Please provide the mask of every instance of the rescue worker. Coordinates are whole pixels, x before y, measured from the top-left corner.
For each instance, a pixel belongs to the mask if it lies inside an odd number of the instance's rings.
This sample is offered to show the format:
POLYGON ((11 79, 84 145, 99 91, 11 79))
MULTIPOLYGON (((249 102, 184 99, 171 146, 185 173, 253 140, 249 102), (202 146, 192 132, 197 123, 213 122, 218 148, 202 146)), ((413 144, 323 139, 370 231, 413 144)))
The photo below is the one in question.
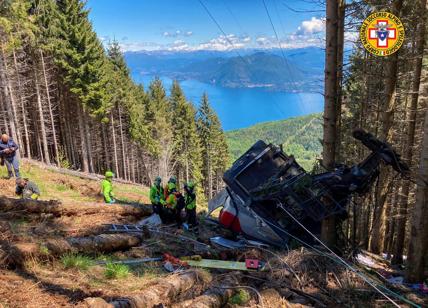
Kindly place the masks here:
POLYGON ((162 217, 163 206, 165 205, 165 201, 164 196, 162 189, 161 182, 162 182, 161 177, 157 176, 153 184, 150 189, 150 197, 151 203, 153 207, 153 212, 157 214, 162 217))
POLYGON ((112 178, 113 180, 114 174, 114 173, 110 171, 107 171, 105 174, 105 178, 102 182, 101 189, 102 194, 104 198, 105 203, 110 204, 112 204, 116 202, 115 197, 113 191, 112 178))
POLYGON ((173 181, 169 181, 168 186, 167 184, 168 192, 168 196, 165 201, 165 208, 166 212, 165 219, 170 221, 175 220, 178 226, 181 226, 181 212, 185 205, 184 198, 181 193, 177 191, 176 186, 176 185, 173 181))
POLYGON ((7 134, 2 134, 0 142, 0 156, 2 164, 5 163, 8 171, 8 178, 12 178, 15 173, 15 178, 20 178, 19 166, 19 162, 15 152, 20 148, 7 134))
POLYGON ((190 181, 184 185, 185 194, 184 198, 185 202, 185 207, 187 224, 188 224, 190 228, 194 228, 198 225, 196 215, 196 198, 195 187, 194 183, 190 181))
POLYGON ((175 176, 171 176, 169 180, 168 179, 168 183, 165 185, 164 192, 164 200, 166 200, 168 198, 169 194, 169 184, 172 183, 175 185, 177 184, 177 181, 175 176))
POLYGON ((26 178, 25 179, 19 178, 17 178, 16 181, 16 192, 15 190, 16 195, 21 196, 22 199, 29 199, 36 200, 38 199, 40 195, 40 191, 38 187, 34 182, 30 181, 26 178))

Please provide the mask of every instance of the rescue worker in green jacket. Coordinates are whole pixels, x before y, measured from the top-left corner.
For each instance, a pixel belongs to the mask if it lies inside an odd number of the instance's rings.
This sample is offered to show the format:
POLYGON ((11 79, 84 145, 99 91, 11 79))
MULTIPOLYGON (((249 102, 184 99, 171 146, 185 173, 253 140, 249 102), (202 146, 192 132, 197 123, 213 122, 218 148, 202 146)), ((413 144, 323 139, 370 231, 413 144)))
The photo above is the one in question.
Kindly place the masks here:
POLYGON ((181 193, 177 191, 176 186, 176 184, 172 181, 170 181, 167 186, 168 192, 168 196, 165 201, 165 209, 166 213, 165 218, 167 220, 175 220, 178 226, 181 226, 182 221, 181 220, 181 213, 185 205, 184 198, 181 193))
POLYGON ((193 182, 190 181, 184 185, 185 195, 184 194, 185 205, 186 217, 187 223, 191 229, 198 225, 196 215, 196 199, 195 186, 193 182))
POLYGON ((40 194, 40 190, 36 184, 28 179, 18 178, 16 181, 16 195, 21 196, 22 199, 29 199, 36 200, 39 198, 40 194))
POLYGON ((107 171, 105 174, 105 178, 102 182, 101 189, 102 194, 104 198, 105 203, 110 204, 112 204, 116 202, 114 192, 113 194, 113 189, 112 180, 114 176, 114 173, 110 171, 107 171))
POLYGON ((155 180, 153 184, 150 189, 150 197, 151 203, 153 207, 153 212, 157 214, 162 218, 163 211, 163 207, 165 204, 163 189, 161 185, 162 179, 158 175, 155 180))
POLYGON ((175 176, 171 176, 166 185, 164 189, 164 199, 166 200, 168 198, 169 194, 169 184, 171 183, 175 185, 177 184, 177 181, 175 176))

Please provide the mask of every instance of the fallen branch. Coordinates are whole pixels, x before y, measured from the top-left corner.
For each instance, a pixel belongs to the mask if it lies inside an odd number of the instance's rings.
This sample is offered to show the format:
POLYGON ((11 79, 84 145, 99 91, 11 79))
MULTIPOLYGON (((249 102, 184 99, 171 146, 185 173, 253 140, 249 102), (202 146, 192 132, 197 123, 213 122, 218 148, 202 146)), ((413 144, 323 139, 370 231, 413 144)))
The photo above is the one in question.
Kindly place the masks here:
POLYGON ((185 293, 196 286, 202 288, 211 281, 211 277, 199 271, 193 270, 179 274, 170 276, 159 280, 153 285, 146 287, 144 293, 137 295, 133 295, 125 298, 119 299, 111 303, 117 308, 140 308, 153 307, 159 305, 168 305, 181 294, 185 293))

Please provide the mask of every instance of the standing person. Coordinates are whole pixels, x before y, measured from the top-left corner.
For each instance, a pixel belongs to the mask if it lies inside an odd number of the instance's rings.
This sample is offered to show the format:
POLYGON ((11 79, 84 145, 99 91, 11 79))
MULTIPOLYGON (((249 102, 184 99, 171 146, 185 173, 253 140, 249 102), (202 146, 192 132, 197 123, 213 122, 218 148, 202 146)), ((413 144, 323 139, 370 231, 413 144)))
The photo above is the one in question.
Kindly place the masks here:
POLYGON ((150 189, 150 197, 151 203, 153 207, 153 213, 158 214, 161 218, 163 217, 162 213, 163 209, 163 207, 165 204, 164 196, 161 183, 162 181, 161 177, 157 176, 153 184, 150 189))
POLYGON ((0 144, 0 155, 1 159, 6 165, 8 172, 8 178, 12 178, 14 173, 16 178, 20 178, 19 166, 19 162, 17 156, 16 157, 16 152, 19 148, 19 146, 6 134, 2 134, 0 144))
POLYGON ((195 187, 193 182, 189 182, 184 185, 185 194, 184 198, 185 200, 185 207, 187 224, 188 224, 190 228, 194 228, 198 225, 196 215, 196 194, 194 190, 195 187))
POLYGON ((165 185, 164 192, 164 200, 166 200, 170 194, 169 191, 169 184, 171 183, 175 185, 177 184, 177 181, 175 176, 171 176, 169 180, 168 179, 168 183, 165 185))
POLYGON ((176 187, 176 183, 170 182, 168 184, 168 191, 169 195, 165 201, 166 213, 166 218, 169 220, 175 220, 178 226, 181 226, 181 214, 183 207, 184 209, 185 202, 184 204, 184 199, 181 193, 177 191, 176 187))
POLYGON ((105 178, 102 182, 101 188, 102 194, 104 198, 105 203, 110 204, 116 203, 115 202, 115 197, 113 191, 113 189, 112 180, 114 176, 114 173, 110 171, 107 171, 105 174, 105 178))
POLYGON ((34 182, 30 181, 27 179, 17 178, 16 181, 16 195, 21 196, 22 199, 29 199, 36 200, 38 199, 40 195, 40 191, 38 187, 34 182))

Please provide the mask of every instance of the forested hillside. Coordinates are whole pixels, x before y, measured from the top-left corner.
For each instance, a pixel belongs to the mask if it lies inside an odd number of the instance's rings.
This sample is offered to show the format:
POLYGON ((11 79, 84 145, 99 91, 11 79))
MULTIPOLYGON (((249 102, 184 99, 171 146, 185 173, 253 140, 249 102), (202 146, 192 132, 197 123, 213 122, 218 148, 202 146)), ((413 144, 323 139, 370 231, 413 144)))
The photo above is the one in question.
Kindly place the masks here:
POLYGON ((279 145, 283 145, 285 152, 290 155, 294 155, 299 164, 308 171, 311 171, 316 159, 320 156, 322 147, 320 140, 322 139, 322 114, 313 114, 313 115, 291 118, 286 120, 262 123, 247 128, 230 131, 226 133, 230 156, 230 160, 233 161, 241 155, 258 140, 264 140, 265 142, 272 143, 279 145))
POLYGON ((47 163, 89 172, 102 173, 111 168, 119 178, 149 184, 157 174, 165 178, 174 175, 181 181, 193 179, 201 189, 205 187, 208 198, 219 185, 219 178, 226 165, 227 149, 219 120, 209 105, 208 96, 203 96, 200 109, 196 110, 187 100, 178 83, 173 84, 169 98, 159 78, 144 88, 131 80, 128 70, 117 42, 111 42, 106 51, 93 29, 83 0, 37 0, 31 1, 18 0, 14 1, 1 1, 0 10, 0 108, 1 114, 0 129, 13 137, 21 147, 20 156, 41 160, 47 163))
MULTIPOLYGON (((394 146, 401 154, 404 161, 409 165, 411 172, 406 176, 389 171, 387 167, 381 167, 378 182, 370 187, 369 193, 360 198, 353 198, 356 205, 351 212, 354 222, 342 227, 349 239, 355 240, 355 245, 378 254, 385 253, 392 263, 401 265, 407 255, 407 281, 422 281, 425 276, 428 241, 428 231, 426 219, 428 213, 427 160, 428 143, 427 78, 427 0, 361 1, 349 3, 343 1, 327 0, 325 98, 323 152, 323 165, 328 169, 333 169, 336 163, 350 163, 356 159, 361 160, 367 155, 366 149, 352 138, 352 131, 359 127, 371 132, 394 146), (374 11, 384 11, 391 12, 400 18, 405 28, 405 42, 399 51, 387 57, 374 56, 365 50, 362 44, 358 41, 350 57, 350 63, 343 63, 344 33, 355 25, 361 25, 364 19, 374 11)), ((333 218, 323 222, 323 240, 330 244, 335 242, 334 231, 331 227, 335 223, 333 218)))

